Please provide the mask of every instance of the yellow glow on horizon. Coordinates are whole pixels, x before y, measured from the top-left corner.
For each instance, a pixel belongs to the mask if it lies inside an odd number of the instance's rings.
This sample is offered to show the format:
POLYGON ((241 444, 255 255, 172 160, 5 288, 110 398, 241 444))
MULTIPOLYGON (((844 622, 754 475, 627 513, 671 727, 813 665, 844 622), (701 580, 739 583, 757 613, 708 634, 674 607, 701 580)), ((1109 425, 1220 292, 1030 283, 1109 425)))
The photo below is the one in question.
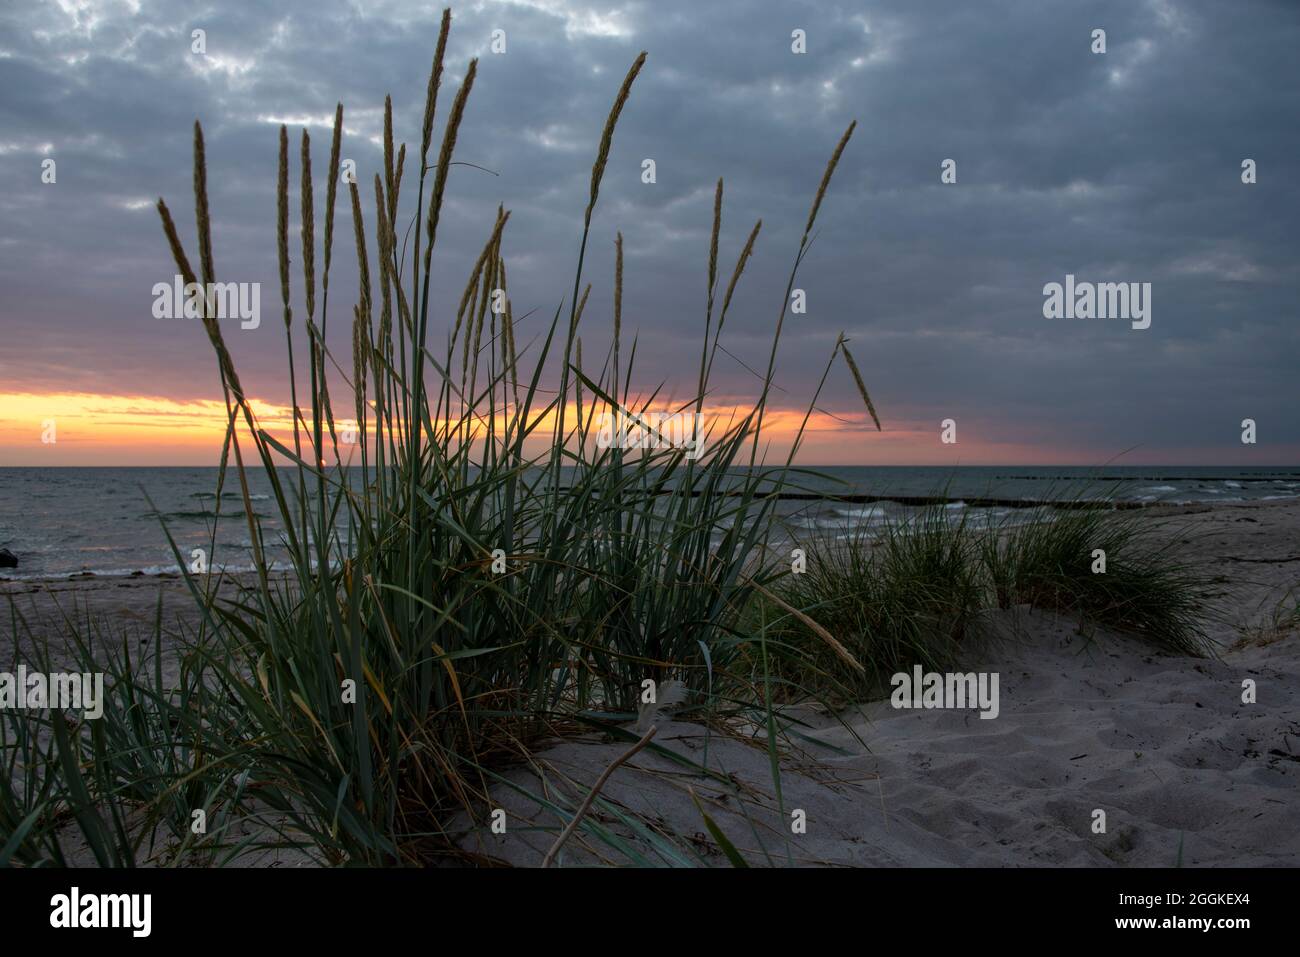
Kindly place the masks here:
MULTIPOLYGON (((61 393, 0 393, 0 464, 28 465, 93 464, 126 464, 138 459, 143 464, 162 464, 172 461, 187 464, 216 463, 226 434, 227 414, 224 401, 215 399, 179 400, 147 395, 111 395, 65 392, 61 393)), ((292 429, 289 408, 254 399, 249 402, 260 424, 274 433, 292 429)))
MULTIPOLYGON (((222 398, 183 400, 147 395, 110 395, 68 391, 48 393, 0 392, 0 466, 83 465, 123 466, 150 465, 214 466, 218 464, 227 428, 227 410, 222 398), (52 444, 43 442, 50 421, 54 427, 52 444)), ((816 410, 805 420, 806 408, 768 406, 758 450, 760 462, 783 462, 801 425, 805 430, 796 462, 815 465, 966 465, 1063 461, 1077 457, 1045 445, 966 440, 960 445, 942 445, 928 415, 886 419, 886 431, 878 434, 865 415, 856 410, 836 416, 816 410)), ((289 406, 254 398, 250 400, 256 423, 289 449, 294 445, 289 406)), ((705 403, 703 430, 715 440, 752 410, 740 399, 728 397, 705 403)), ((534 411, 535 421, 525 448, 526 456, 544 455, 554 433, 556 410, 534 411)), ((356 414, 349 391, 335 394, 335 427, 346 430, 356 414)), ((245 464, 259 464, 242 413, 235 424, 245 464)), ((345 463, 360 464, 359 446, 340 443, 339 454, 345 463)), ((693 406, 657 401, 648 412, 693 411, 693 406)), ((474 423, 472 439, 479 444, 489 432, 485 416, 474 423)), ((565 431, 571 435, 577 416, 576 402, 565 408, 565 431)), ((591 394, 584 390, 583 417, 592 415, 591 394)), ((324 453, 327 465, 334 462, 333 443, 327 443, 324 453)), ((598 423, 592 423, 589 450, 594 451, 598 423)), ((502 408, 497 407, 496 430, 503 431, 502 408)), ((367 410, 369 433, 373 442, 373 410, 367 410)), ((442 419, 434 424, 441 431, 448 424, 442 419)))
MULTIPOLYGON (((217 463, 226 434, 228 418, 225 402, 220 399, 180 400, 152 395, 113 395, 69 391, 52 393, 0 392, 0 465, 204 465, 217 463)), ((771 407, 766 411, 761 447, 787 450, 791 439, 804 420, 804 410, 771 407)), ((257 424, 287 446, 292 448, 292 421, 289 407, 252 397, 249 402, 257 424)), ((733 401, 719 407, 706 404, 702 430, 716 438, 747 415, 751 408, 733 401)), ((857 431, 834 417, 815 411, 806 424, 808 438, 829 432, 840 434, 857 431)), ((548 442, 556 424, 556 409, 535 413, 530 447, 548 442)), ((247 464, 255 461, 242 413, 235 424, 247 464)), ((635 405, 637 412, 671 413, 682 407, 660 402, 646 409, 635 405)), ((577 420, 578 407, 572 402, 565 408, 565 431, 569 434, 577 420)), ((471 431, 475 441, 481 441, 488 432, 488 419, 477 419, 471 431)), ((498 409, 496 428, 499 434, 514 409, 498 409)), ((353 420, 335 404, 336 426, 341 429, 353 420)), ((583 404, 584 418, 590 420, 593 407, 588 393, 583 404)), ((599 427, 599 422, 592 422, 592 435, 599 427)), ((446 428, 445 419, 435 425, 446 428)), ((340 450, 346 460, 349 450, 340 450)))

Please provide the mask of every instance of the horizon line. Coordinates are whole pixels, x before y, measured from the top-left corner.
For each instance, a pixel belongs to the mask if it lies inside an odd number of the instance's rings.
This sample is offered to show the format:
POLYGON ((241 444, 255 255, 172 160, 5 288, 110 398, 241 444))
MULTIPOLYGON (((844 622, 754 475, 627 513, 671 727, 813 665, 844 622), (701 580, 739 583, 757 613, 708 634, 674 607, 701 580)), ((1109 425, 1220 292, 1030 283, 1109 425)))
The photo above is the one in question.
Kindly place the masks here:
MULTIPOLYGON (((1244 465, 1193 463, 1161 463, 1157 462, 1093 465, 1073 463, 1005 463, 972 464, 876 463, 853 464, 849 463, 793 464, 789 469, 850 468, 921 468, 934 469, 991 468, 1065 468, 1088 469, 1119 468, 1209 468, 1265 470, 1270 469, 1300 469, 1300 462, 1257 465, 1244 465)), ((220 468, 220 464, 84 464, 0 465, 0 469, 153 468, 195 469, 200 468, 220 468)), ((246 470, 265 470, 261 463, 250 463, 242 467, 246 470)), ((755 468, 785 469, 783 464, 751 466, 755 468)), ((363 468, 358 465, 330 465, 329 470, 340 467, 354 469, 363 468)), ((276 468, 295 468, 295 463, 287 462, 276 468)), ((228 466, 229 471, 238 471, 238 466, 228 466)), ((734 468, 750 468, 750 466, 737 466, 734 468)), ((375 468, 372 462, 368 467, 375 468)))

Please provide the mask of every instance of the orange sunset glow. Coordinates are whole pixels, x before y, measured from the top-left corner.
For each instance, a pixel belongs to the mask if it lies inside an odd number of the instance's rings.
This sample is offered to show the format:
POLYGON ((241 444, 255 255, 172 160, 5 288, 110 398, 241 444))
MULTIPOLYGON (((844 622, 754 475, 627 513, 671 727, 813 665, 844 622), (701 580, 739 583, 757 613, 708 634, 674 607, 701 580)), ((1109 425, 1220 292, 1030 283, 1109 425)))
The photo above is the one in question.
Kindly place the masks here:
MULTIPOLYGON (((0 393, 0 465, 33 466, 217 465, 227 427, 227 409, 222 399, 179 400, 162 396, 61 393, 0 393)), ((770 407, 765 414, 761 449, 769 462, 784 460, 796 431, 805 426, 798 462, 825 464, 987 464, 1062 460, 1054 449, 978 439, 973 435, 959 448, 938 442, 938 426, 917 420, 888 424, 879 434, 863 414, 816 411, 805 421, 805 409, 770 407)), ((259 426, 287 445, 292 445, 292 422, 288 406, 253 397, 249 402, 259 426)), ((706 408, 703 427, 716 435, 747 412, 749 407, 734 401, 706 408)), ((534 434, 545 437, 554 423, 554 411, 539 415, 534 434)), ((574 422, 578 409, 570 402, 565 421, 574 422)), ((671 412, 674 408, 658 402, 649 411, 671 412)), ((481 438, 488 426, 480 422, 474 438, 481 438)), ((239 437, 246 438, 246 426, 240 416, 239 437)), ((339 424, 349 419, 336 410, 339 424)), ((545 439, 530 443, 536 450, 545 439)), ((350 409, 344 397, 337 404, 350 409)))

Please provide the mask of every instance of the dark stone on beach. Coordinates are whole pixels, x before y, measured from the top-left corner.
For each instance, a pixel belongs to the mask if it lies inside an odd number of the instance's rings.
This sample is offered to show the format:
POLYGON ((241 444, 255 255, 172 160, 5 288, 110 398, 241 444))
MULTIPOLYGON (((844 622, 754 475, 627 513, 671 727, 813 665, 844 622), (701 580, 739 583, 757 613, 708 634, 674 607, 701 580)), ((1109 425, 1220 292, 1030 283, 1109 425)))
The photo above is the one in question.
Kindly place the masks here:
POLYGON ((9 567, 18 567, 18 558, 6 549, 0 549, 0 568, 9 567))

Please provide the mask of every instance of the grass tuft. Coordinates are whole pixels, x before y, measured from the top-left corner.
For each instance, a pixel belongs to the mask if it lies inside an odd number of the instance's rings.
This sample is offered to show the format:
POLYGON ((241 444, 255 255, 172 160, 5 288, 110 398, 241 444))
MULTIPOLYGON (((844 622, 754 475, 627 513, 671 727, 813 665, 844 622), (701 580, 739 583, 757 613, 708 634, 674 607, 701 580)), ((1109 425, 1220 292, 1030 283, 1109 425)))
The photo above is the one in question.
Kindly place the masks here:
MULTIPOLYGON (((680 448, 602 449, 592 426, 599 412, 646 411, 657 394, 633 389, 635 349, 582 363, 576 331, 589 300, 582 260, 614 134, 646 55, 637 56, 614 99, 597 150, 567 319, 559 306, 531 343, 514 342, 522 319, 495 307, 493 291, 505 287, 507 210, 499 209, 457 308, 441 304, 431 286, 432 261, 457 140, 478 67, 472 60, 447 118, 437 163, 426 164, 451 17, 445 12, 426 99, 413 223, 420 223, 410 261, 397 232, 405 143, 395 150, 391 100, 385 104, 384 171, 374 182, 377 269, 371 270, 361 190, 348 184, 360 285, 349 316, 351 362, 338 362, 326 342, 342 122, 339 104, 330 148, 319 314, 315 309, 315 247, 310 140, 300 146, 307 368, 302 382, 295 373, 287 262, 288 130, 280 131, 276 226, 294 418, 293 444, 263 429, 241 386, 215 316, 203 318, 229 409, 226 464, 238 479, 257 572, 231 600, 213 578, 186 575, 203 622, 164 665, 162 618, 156 623, 149 668, 123 655, 102 664, 111 672, 105 718, 71 727, 6 717, 1 745, 10 773, 0 780, 0 822, 7 828, 0 863, 62 863, 70 827, 91 843, 101 864, 154 860, 225 863, 258 848, 296 846, 326 864, 392 865, 464 857, 465 829, 488 825, 488 791, 503 766, 527 757, 546 737, 596 725, 615 732, 636 719, 644 681, 675 682, 706 720, 753 719, 766 708, 750 672, 757 638, 734 627, 776 572, 763 557, 776 506, 763 492, 780 487, 785 469, 738 469, 746 447, 759 442, 758 412, 711 431, 697 459, 680 448), (248 490, 253 468, 268 481, 288 567, 272 569, 248 490), (359 420, 355 445, 339 441, 327 381, 335 368, 359 420), (193 811, 206 808, 214 826, 199 836, 188 827, 193 811), (428 330, 445 322, 446 346, 431 346, 428 330)), ((630 818, 617 834, 595 815, 569 815, 557 807, 556 834, 565 826, 637 864, 645 860, 625 839, 628 832, 650 841, 658 858, 679 863, 696 857, 686 837, 676 849, 630 818)), ((195 124, 193 178, 203 281, 215 278, 202 128, 195 124)), ((167 205, 158 209, 172 256, 187 283, 196 279, 167 205)), ((718 186, 708 258, 706 315, 712 314, 722 193, 718 186)), ((721 324, 709 335, 706 320, 698 395, 682 406, 703 402, 721 324)), ((623 247, 618 237, 615 323, 621 336, 623 247)), ((737 263, 723 311, 755 242, 756 226, 737 263)), ((92 667, 94 641, 83 638, 81 660, 92 667)))

